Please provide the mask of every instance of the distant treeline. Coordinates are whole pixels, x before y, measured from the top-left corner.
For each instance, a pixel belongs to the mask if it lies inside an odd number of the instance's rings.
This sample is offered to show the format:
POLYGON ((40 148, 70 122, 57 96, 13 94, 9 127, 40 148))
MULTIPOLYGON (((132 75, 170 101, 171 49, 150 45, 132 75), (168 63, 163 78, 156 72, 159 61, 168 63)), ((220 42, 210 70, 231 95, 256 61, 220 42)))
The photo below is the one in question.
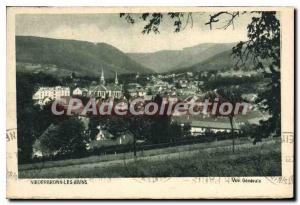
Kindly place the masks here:
POLYGON ((252 85, 255 83, 263 81, 264 79, 262 75, 256 75, 254 76, 241 76, 243 77, 235 76, 229 76, 223 77, 219 76, 212 78, 205 83, 204 87, 207 89, 215 89, 220 87, 236 85, 246 85, 244 84, 252 85))

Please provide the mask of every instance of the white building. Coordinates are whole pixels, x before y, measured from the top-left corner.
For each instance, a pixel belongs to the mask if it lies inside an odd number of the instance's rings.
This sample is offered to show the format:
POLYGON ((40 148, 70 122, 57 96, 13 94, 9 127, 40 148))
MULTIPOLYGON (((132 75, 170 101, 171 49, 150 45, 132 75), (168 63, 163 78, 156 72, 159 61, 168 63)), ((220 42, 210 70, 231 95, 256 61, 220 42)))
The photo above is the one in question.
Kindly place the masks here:
MULTIPOLYGON (((195 116, 188 116, 190 115, 182 116, 174 116, 173 114, 172 121, 177 123, 182 126, 186 125, 184 124, 189 124, 191 128, 190 131, 193 137, 202 134, 206 132, 218 133, 219 132, 226 132, 228 133, 232 131, 231 125, 228 117, 215 117, 195 116)), ((236 122, 234 119, 233 123, 233 127, 235 133, 240 131, 240 126, 236 122)))
POLYGON ((70 96, 70 88, 68 87, 58 86, 54 86, 56 87, 40 87, 33 96, 32 99, 38 101, 39 104, 45 104, 45 100, 49 101, 50 100, 54 100, 59 98, 64 97, 70 96))
POLYGON ((86 96, 88 92, 88 90, 84 88, 80 88, 78 87, 74 89, 72 93, 74 97, 75 96, 86 96))
MULTIPOLYGON (((191 125, 191 134, 194 136, 205 133, 205 132, 209 131, 214 133, 221 132, 226 132, 228 133, 232 131, 231 129, 231 125, 228 119, 228 122, 226 122, 218 120, 210 121, 206 121, 202 120, 204 121, 192 121, 190 125, 191 125)), ((233 125, 234 132, 238 132, 240 129, 238 125, 234 122, 233 125)))

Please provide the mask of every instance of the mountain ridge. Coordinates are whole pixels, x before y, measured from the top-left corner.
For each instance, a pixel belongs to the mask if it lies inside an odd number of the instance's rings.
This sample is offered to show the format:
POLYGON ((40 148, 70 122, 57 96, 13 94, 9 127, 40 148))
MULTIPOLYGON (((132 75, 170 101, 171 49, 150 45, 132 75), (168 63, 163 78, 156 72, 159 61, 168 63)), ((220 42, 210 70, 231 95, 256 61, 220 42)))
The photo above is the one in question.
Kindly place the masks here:
POLYGON ((100 70, 103 69, 107 76, 112 77, 117 71, 119 74, 130 73, 152 73, 153 71, 141 65, 133 60, 120 50, 112 45, 105 43, 94 43, 86 41, 47 38, 31 36, 16 36, 16 61, 21 63, 46 64, 56 65, 60 69, 78 73, 84 75, 88 75, 92 76, 97 74, 98 76, 100 70))
POLYGON ((186 71, 213 70, 228 68, 233 66, 233 61, 229 54, 232 47, 236 44, 232 43, 221 44, 211 43, 205 43, 194 46, 184 48, 180 50, 165 50, 149 53, 125 53, 113 46, 104 42, 98 43, 94 43, 86 41, 47 38, 31 36, 16 36, 16 49, 17 71, 41 72, 40 71, 60 76, 69 75, 73 72, 80 75, 85 75, 92 76, 99 75, 103 68, 106 77, 114 77, 115 73, 121 74, 136 73, 152 73, 156 72, 160 73, 186 71), (29 69, 24 66, 17 66, 22 63, 43 64, 38 68, 33 66, 29 69), (145 66, 151 61, 156 65, 155 69, 145 66), (138 59, 134 59, 132 55, 138 56, 138 59))
POLYGON ((231 55, 232 52, 229 49, 228 51, 224 51, 213 56, 207 59, 200 63, 192 65, 193 66, 183 67, 179 69, 173 71, 176 72, 186 72, 191 71, 193 72, 198 71, 196 72, 203 71, 222 70, 230 69, 234 67, 234 60, 231 55))
POLYGON ((158 73, 169 72, 185 67, 188 67, 200 63, 209 58, 215 55, 224 51, 231 50, 236 43, 204 43, 193 46, 184 48, 180 50, 165 50, 149 53, 127 53, 129 57, 130 57, 135 61, 146 67, 151 69, 158 73))

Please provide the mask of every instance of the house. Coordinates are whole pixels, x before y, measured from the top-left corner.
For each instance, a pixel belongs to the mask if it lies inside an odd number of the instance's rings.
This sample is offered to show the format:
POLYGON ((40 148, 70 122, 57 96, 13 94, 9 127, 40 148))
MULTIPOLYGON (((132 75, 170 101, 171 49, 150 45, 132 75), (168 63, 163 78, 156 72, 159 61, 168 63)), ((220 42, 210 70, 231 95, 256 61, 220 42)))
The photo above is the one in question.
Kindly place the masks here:
MULTIPOLYGON (((215 133, 220 132, 226 132, 228 133, 232 131, 232 130, 230 122, 228 118, 225 119, 228 121, 219 120, 221 119, 215 118, 218 120, 208 120, 196 121, 192 121, 190 125, 191 125, 191 134, 193 135, 197 135, 202 134, 208 131, 215 133)), ((240 127, 234 122, 233 121, 233 126, 234 132, 238 132, 240 129, 240 127)))
POLYGON ((40 87, 34 94, 32 98, 37 104, 44 105, 51 101, 52 100, 58 99, 63 97, 67 97, 70 96, 70 87, 56 86, 54 87, 40 87))
POLYGON ((146 94, 146 90, 142 88, 141 88, 137 89, 136 93, 137 91, 137 96, 140 97, 144 97, 146 94))
POLYGON ((179 80, 178 85, 179 83, 179 87, 183 88, 187 88, 188 84, 188 81, 186 80, 179 80))
POLYGON ((89 91, 85 88, 80 88, 78 87, 74 89, 72 93, 73 96, 87 96, 88 92, 89 91))
POLYGON ((136 83, 130 83, 127 85, 127 89, 128 91, 130 96, 133 97, 141 97, 145 95, 146 95, 146 91, 144 90, 140 84, 136 83))
POLYGON ((193 72, 187 72, 187 74, 186 72, 187 76, 191 77, 195 76, 193 74, 193 72))
POLYGON ((107 134, 110 136, 106 138, 105 136, 102 140, 96 140, 98 139, 93 140, 87 144, 87 149, 95 149, 103 147, 119 145, 124 144, 132 144, 134 139, 133 134, 130 132, 126 132, 121 135, 122 136, 114 137, 110 137, 112 135, 107 131, 106 131, 101 132, 105 135, 107 134))
POLYGON ((123 97, 122 85, 120 86, 117 84, 113 84, 107 88, 111 89, 110 90, 110 97, 112 97, 120 99, 123 97))
POLYGON ((115 139, 118 144, 132 144, 134 139, 133 135, 132 133, 128 131, 128 132, 125 133, 115 139))
POLYGON ((90 86, 88 93, 89 96, 99 98, 97 97, 104 98, 105 98, 109 96, 110 92, 108 88, 102 84, 94 86, 90 86))
POLYGON ((154 83, 153 86, 154 89, 160 91, 167 89, 168 89, 169 85, 170 87, 169 83, 161 80, 157 80, 152 83, 154 83))
POLYGON ((145 101, 152 101, 154 97, 153 95, 144 95, 143 98, 145 101))
POLYGON ((99 131, 95 138, 97 141, 105 140, 109 140, 114 137, 113 136, 113 135, 107 131, 105 130, 99 129, 99 131))
POLYGON ((36 140, 33 145, 32 148, 32 158, 40 158, 44 156, 44 155, 41 148, 41 144, 39 140, 36 140))
MULTIPOLYGON (((231 132, 231 126, 230 121, 228 117, 223 117, 209 116, 204 114, 202 115, 172 115, 172 121, 179 124, 179 125, 190 124, 191 128, 191 134, 195 136, 204 133, 208 131, 216 133, 219 132, 231 132)), ((233 128, 235 132, 240 132, 242 127, 246 124, 255 125, 259 125, 261 121, 266 121, 272 116, 267 113, 263 113, 257 110, 252 110, 244 114, 239 114, 233 117, 233 128)))

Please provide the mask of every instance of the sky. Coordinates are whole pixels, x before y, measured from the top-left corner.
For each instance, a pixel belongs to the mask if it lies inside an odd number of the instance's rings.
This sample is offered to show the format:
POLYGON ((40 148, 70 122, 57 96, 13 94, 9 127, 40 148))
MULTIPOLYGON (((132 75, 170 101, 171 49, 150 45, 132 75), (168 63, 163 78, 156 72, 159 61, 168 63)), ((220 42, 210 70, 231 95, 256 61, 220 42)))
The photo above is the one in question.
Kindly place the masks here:
MULTIPOLYGON (((118 14, 113 14, 18 14, 16 17, 16 35, 34 36, 63 39, 70 39, 87 41, 92 42, 102 42, 110 44, 125 52, 137 52, 141 53, 153 52, 161 50, 179 50, 188 47, 194 46, 203 43, 227 43, 236 42, 247 39, 247 26, 251 20, 251 14, 247 14, 241 15, 236 19, 234 29, 230 27, 226 29, 217 29, 224 24, 225 18, 220 20, 218 24, 214 25, 213 30, 209 30, 209 26, 205 25, 209 18, 209 13, 193 13, 193 27, 190 22, 181 32, 175 34, 173 23, 167 15, 164 16, 160 28, 160 34, 142 34, 142 30, 146 23, 139 19, 132 25, 126 22, 124 18, 120 18, 118 14)), ((183 19, 184 25, 187 19, 183 19)), ((137 17, 135 13, 132 17, 137 17)))

